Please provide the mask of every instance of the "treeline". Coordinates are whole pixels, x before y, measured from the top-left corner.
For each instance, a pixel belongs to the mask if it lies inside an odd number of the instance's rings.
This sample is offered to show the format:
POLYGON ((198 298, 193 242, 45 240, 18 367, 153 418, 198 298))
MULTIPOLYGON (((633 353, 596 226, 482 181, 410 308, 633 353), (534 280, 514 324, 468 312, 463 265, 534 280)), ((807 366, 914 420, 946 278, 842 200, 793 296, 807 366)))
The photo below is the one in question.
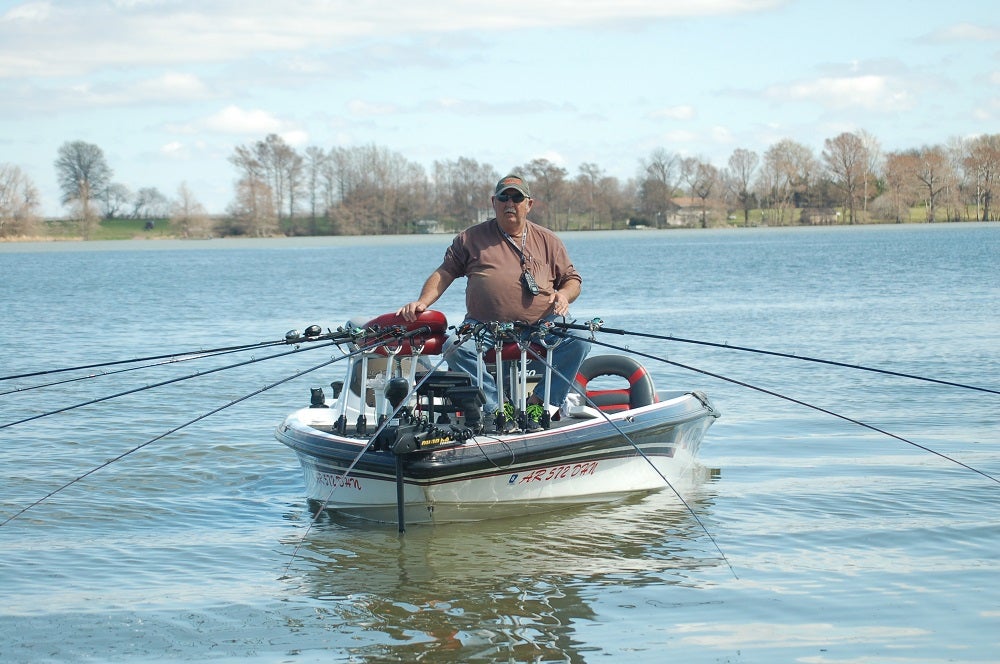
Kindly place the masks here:
MULTIPOLYGON (((532 218, 556 230, 684 226, 896 222, 911 221, 911 209, 919 208, 925 221, 997 220, 998 214, 992 200, 1000 187, 1000 133, 884 154, 876 138, 861 130, 826 139, 820 152, 790 139, 778 141, 761 154, 737 147, 722 166, 661 148, 638 160, 634 177, 624 180, 610 176, 596 163, 582 163, 574 173, 543 158, 501 171, 470 158, 437 161, 428 169, 382 146, 295 149, 275 134, 236 148, 228 159, 235 170, 233 199, 223 214, 209 215, 184 183, 171 200, 151 186, 135 190, 115 181, 100 147, 79 141, 62 145, 55 163, 63 203, 80 225, 83 237, 101 219, 170 217, 171 227, 184 236, 249 235, 399 234, 432 230, 456 231, 490 215, 489 194, 498 177, 517 169, 530 181, 536 202, 532 218)), ((38 193, 30 179, 17 167, 0 164, 0 235, 30 235, 37 224, 38 193)))
MULTIPOLYGON (((991 200, 1000 186, 1000 134, 882 155, 877 139, 864 132, 847 132, 827 140, 818 156, 807 146, 788 139, 777 142, 761 155, 746 149, 735 149, 722 168, 706 160, 659 149, 638 161, 635 177, 624 181, 607 175, 597 163, 584 163, 574 172, 540 158, 515 168, 529 180, 535 200, 534 219, 556 230, 571 228, 605 229, 632 226, 710 226, 731 223, 781 225, 803 223, 864 223, 872 221, 909 221, 911 208, 923 207, 926 221, 997 219, 991 200)), ((249 234, 374 234, 415 232, 427 227, 428 220, 441 229, 458 230, 491 214, 487 196, 502 172, 469 158, 434 162, 430 171, 381 146, 324 149, 312 146, 300 153, 273 134, 261 141, 236 148, 230 160, 238 172, 237 196, 227 213, 234 232, 249 234)))

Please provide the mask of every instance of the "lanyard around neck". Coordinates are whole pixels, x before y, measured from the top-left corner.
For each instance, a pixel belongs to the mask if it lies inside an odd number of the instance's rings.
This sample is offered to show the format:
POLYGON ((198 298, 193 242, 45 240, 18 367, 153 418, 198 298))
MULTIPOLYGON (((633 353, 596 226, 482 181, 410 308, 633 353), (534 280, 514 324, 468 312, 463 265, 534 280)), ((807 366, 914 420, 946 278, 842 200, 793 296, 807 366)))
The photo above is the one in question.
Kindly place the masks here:
POLYGON ((519 249, 512 236, 499 227, 499 221, 498 223, 498 227, 503 236, 506 240, 519 255, 522 267, 525 265, 526 261, 525 248, 527 232, 527 226, 525 226, 521 236, 521 246, 519 249))

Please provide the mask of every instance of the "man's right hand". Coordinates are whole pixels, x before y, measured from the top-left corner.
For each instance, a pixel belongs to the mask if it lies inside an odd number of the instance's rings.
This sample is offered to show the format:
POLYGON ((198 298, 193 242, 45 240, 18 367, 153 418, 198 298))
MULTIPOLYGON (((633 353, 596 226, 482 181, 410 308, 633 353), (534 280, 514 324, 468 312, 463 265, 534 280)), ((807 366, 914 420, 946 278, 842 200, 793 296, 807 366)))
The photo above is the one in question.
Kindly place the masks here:
POLYGON ((418 318, 420 314, 427 310, 427 306, 419 301, 414 301, 405 305, 398 310, 396 314, 403 317, 406 320, 410 322, 414 321, 418 318))

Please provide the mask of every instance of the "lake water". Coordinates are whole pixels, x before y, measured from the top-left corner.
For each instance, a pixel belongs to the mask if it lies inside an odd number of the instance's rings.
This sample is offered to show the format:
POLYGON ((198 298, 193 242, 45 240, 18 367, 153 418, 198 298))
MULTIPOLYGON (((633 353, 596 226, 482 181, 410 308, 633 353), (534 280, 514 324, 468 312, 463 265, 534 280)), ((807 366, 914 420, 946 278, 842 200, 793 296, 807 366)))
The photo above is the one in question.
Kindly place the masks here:
MULTIPOLYGON (((0 425, 134 389, 136 393, 0 429, 0 521, 120 454, 125 456, 69 486, 0 528, 0 662, 468 662, 1000 662, 1000 485, 929 452, 812 408, 703 373, 647 359, 658 389, 705 389, 723 413, 702 445, 703 476, 685 494, 697 520, 667 491, 614 505, 461 526, 364 527, 326 518, 311 526, 300 468, 292 452, 273 440, 273 429, 289 410, 308 404, 310 386, 327 385, 339 365, 237 400, 332 356, 328 349, 268 360, 271 349, 252 352, 257 362, 146 390, 147 385, 251 359, 243 353, 32 388, 86 372, 0 381, 0 425)), ((580 320, 600 317, 611 328, 771 350, 1000 390, 1000 225, 946 225, 581 233, 563 236, 586 282, 572 313, 580 320)), ((414 297, 451 239, 446 236, 241 241, 0 244, 0 377, 85 364, 275 340, 313 323, 328 327, 393 310, 414 297)), ((783 395, 883 429, 1000 478, 1000 396, 993 394, 792 359, 635 336, 601 335, 599 339, 783 395)), ((458 283, 437 306, 456 324, 464 311, 458 283)))

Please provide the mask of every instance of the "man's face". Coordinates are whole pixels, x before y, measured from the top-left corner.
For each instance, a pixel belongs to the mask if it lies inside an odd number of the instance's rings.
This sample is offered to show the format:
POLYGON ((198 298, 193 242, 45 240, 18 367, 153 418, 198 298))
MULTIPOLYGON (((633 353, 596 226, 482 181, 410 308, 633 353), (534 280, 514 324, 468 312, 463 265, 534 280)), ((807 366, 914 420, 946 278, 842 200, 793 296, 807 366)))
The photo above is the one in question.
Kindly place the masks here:
POLYGON ((525 222, 533 203, 532 199, 526 197, 516 189, 510 188, 492 197, 493 204, 497 219, 509 229, 520 229, 525 222))

